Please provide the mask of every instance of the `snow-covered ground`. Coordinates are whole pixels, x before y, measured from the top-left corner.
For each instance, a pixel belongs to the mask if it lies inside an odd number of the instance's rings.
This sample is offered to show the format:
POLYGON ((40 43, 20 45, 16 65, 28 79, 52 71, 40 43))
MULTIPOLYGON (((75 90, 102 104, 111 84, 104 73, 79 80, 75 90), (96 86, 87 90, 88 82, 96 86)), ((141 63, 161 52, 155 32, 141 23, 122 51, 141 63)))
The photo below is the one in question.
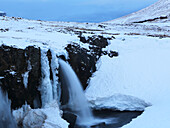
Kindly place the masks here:
POLYGON ((170 39, 163 39, 142 37, 136 36, 132 37, 124 36, 125 41, 118 41, 116 40, 112 41, 110 46, 108 46, 108 49, 117 49, 119 53, 119 58, 110 58, 106 56, 103 56, 98 64, 99 69, 93 76, 90 81, 89 87, 86 91, 86 95, 88 99, 92 104, 93 107, 104 108, 108 108, 110 105, 110 108, 121 110, 138 110, 145 109, 146 106, 153 105, 146 109, 142 115, 134 121, 135 124, 133 126, 133 120, 127 127, 133 128, 136 127, 138 128, 143 127, 151 128, 152 127, 156 128, 160 128, 160 126, 166 126, 170 125, 169 120, 169 110, 170 104, 167 99, 170 99, 170 66, 169 68, 170 62, 169 58, 170 52, 169 50, 170 46, 170 39))
POLYGON ((159 1, 148 7, 141 10, 120 18, 118 18, 114 20, 108 21, 110 23, 120 23, 124 24, 125 23, 129 23, 143 21, 147 20, 152 19, 163 17, 167 17, 167 19, 165 19, 159 20, 159 19, 152 22, 166 22, 170 23, 170 0, 159 0, 159 1))
POLYGON ((69 124, 65 120, 61 118, 61 113, 62 113, 59 109, 59 107, 57 103, 55 102, 51 102, 51 103, 45 106, 44 108, 40 109, 31 109, 30 106, 26 105, 25 104, 22 108, 13 111, 13 115, 18 123, 18 124, 22 123, 22 126, 25 128, 67 128, 69 124))
MULTIPOLYGON (((115 58, 110 58, 107 56, 102 56, 97 65, 98 69, 94 74, 86 91, 86 96, 93 107, 102 108, 111 108, 121 110, 145 110, 143 114, 125 127, 138 128, 149 127, 147 128, 168 126, 169 112, 170 103, 168 101, 170 98, 170 62, 169 58, 170 52, 170 24, 166 23, 156 23, 134 24, 124 24, 102 23, 99 24, 95 23, 82 23, 60 22, 52 22, 36 21, 17 18, 0 17, 0 44, 11 45, 20 48, 24 48, 31 45, 39 46, 44 49, 51 49, 58 55, 62 54, 67 57, 66 51, 64 48, 68 43, 74 42, 78 43, 83 47, 88 48, 88 44, 82 44, 79 40, 77 32, 82 32, 84 36, 101 35, 106 37, 115 36, 116 39, 111 40, 109 45, 105 50, 115 50, 119 52, 119 56, 115 58)), ((57 114, 59 120, 50 121, 57 126, 56 121, 60 124, 63 120, 60 120, 61 118, 58 108, 55 110, 48 107, 41 110, 35 110, 36 114, 45 112, 44 116, 48 115, 49 119, 53 117, 53 115, 57 114), (48 114, 52 112, 52 115, 48 114)), ((63 122, 65 126, 68 124, 63 122)))

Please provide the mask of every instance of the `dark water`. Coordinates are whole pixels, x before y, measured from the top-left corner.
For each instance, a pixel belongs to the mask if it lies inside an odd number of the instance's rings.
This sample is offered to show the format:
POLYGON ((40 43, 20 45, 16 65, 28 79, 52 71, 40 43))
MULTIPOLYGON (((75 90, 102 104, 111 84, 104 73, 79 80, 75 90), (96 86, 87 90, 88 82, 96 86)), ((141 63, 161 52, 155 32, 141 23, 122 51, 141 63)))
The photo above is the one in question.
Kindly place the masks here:
MULTIPOLYGON (((90 127, 93 128, 118 128, 123 126, 131 122, 132 120, 132 119, 136 118, 144 112, 134 111, 114 111, 110 110, 106 109, 108 110, 94 110, 93 113, 96 118, 104 119, 108 119, 111 121, 107 123, 107 124, 103 122, 102 124, 102 122, 99 124, 97 124, 90 127)), ((82 126, 74 126, 74 128, 86 128, 88 127, 82 126)))

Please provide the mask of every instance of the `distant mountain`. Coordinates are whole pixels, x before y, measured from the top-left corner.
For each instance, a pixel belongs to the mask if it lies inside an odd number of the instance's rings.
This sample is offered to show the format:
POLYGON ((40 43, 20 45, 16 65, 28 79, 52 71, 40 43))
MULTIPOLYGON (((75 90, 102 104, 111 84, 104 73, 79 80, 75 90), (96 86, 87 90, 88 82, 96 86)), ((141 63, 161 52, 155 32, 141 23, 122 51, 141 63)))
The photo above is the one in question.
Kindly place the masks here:
POLYGON ((6 13, 2 11, 0 11, 0 16, 6 16, 6 13))
POLYGON ((108 21, 110 23, 136 23, 153 22, 170 22, 170 0, 159 0, 159 1, 153 4, 152 5, 141 10, 128 15, 122 17, 114 20, 108 21))

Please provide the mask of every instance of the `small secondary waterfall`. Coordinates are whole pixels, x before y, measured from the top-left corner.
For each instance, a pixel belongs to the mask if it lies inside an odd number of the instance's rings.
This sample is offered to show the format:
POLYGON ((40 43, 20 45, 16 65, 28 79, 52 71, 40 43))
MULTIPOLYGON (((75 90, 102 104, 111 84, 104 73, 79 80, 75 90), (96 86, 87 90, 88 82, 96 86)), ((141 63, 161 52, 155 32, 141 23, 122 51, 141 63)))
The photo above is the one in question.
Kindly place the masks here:
POLYGON ((51 67, 53 75, 52 87, 53 93, 53 98, 54 100, 58 100, 59 103, 60 95, 58 90, 59 88, 57 87, 58 81, 58 76, 55 75, 58 74, 58 70, 57 70, 59 66, 58 62, 58 58, 57 58, 55 53, 52 49, 51 51, 52 57, 51 63, 51 67))
POLYGON ((47 103, 50 103, 53 99, 52 84, 50 78, 50 70, 48 58, 46 54, 46 51, 43 51, 42 49, 41 54, 41 64, 42 76, 41 91, 42 106, 44 107, 47 103))
POLYGON ((0 89, 0 128, 17 128, 16 122, 14 120, 11 113, 10 102, 8 99, 7 95, 4 95, 1 90, 1 87, 0 89))
POLYGON ((69 64, 68 64, 64 61, 60 59, 59 58, 59 62, 60 70, 62 74, 63 79, 67 85, 69 92, 69 98, 68 107, 72 109, 72 111, 75 111, 78 117, 77 118, 77 123, 82 125, 86 125, 91 124, 92 120, 94 120, 92 113, 88 105, 88 103, 86 99, 83 91, 82 86, 80 82, 75 73, 69 64))
POLYGON ((41 69, 42 73, 41 71, 42 76, 41 81, 41 93, 42 105, 43 107, 47 104, 53 101, 53 100, 58 101, 59 104, 60 94, 60 89, 58 85, 57 87, 58 83, 58 78, 57 73, 58 75, 58 68, 59 66, 58 61, 58 57, 57 59, 56 54, 53 50, 49 50, 51 51, 52 58, 51 59, 51 65, 48 59, 47 52, 47 50, 42 50, 41 53, 41 69), (50 69, 51 67, 52 74, 50 74, 50 69), (52 75, 52 79, 50 79, 50 75, 52 75))

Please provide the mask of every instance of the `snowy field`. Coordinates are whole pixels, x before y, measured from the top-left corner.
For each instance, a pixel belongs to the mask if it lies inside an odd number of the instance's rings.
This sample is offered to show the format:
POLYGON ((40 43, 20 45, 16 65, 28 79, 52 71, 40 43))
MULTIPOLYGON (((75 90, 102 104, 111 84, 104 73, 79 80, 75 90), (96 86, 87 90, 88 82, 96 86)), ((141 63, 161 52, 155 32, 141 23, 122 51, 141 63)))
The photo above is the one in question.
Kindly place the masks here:
MULTIPOLYGON (((119 110, 145 110, 142 115, 124 127, 127 128, 153 128, 167 127, 170 125, 169 121, 170 117, 170 105, 169 101, 170 97, 170 49, 170 24, 160 23, 130 24, 121 24, 103 23, 99 24, 93 23, 82 23, 60 22, 53 22, 35 21, 23 19, 4 17, 0 17, 0 45, 3 44, 20 48, 24 48, 31 45, 38 46, 44 49, 51 49, 58 55, 64 54, 67 58, 66 50, 64 48, 68 43, 74 42, 79 43, 83 48, 88 48, 88 45, 80 42, 78 36, 77 32, 82 32, 84 36, 101 35, 108 37, 114 36, 116 39, 111 40, 109 45, 105 50, 118 50, 119 56, 114 58, 110 58, 107 56, 102 56, 97 64, 98 70, 94 73, 86 92, 86 96, 92 107, 95 107, 99 109, 104 108, 111 108, 119 110)), ((50 109, 47 107, 44 109, 49 118, 55 116, 49 114, 50 109)), ((61 119, 60 119, 66 127, 68 124, 61 119)), ((35 112, 40 113, 44 110, 35 110, 35 112)), ((55 113, 60 116, 58 108, 55 113)), ((54 107, 50 110, 53 111, 54 107)))
POLYGON ((111 58, 103 56, 98 64, 99 69, 93 76, 90 81, 89 87, 86 91, 86 95, 88 99, 92 103, 92 107, 105 108, 109 107, 114 109, 123 110, 145 110, 143 114, 126 126, 132 128, 136 127, 139 128, 145 127, 150 128, 155 127, 153 128, 167 127, 169 126, 170 110, 170 103, 168 102, 170 98, 170 62, 169 58, 170 54, 170 40, 166 39, 150 38, 133 36, 133 38, 125 37, 125 41, 112 41, 110 46, 108 46, 108 49, 117 49, 119 53, 119 58, 111 58), (149 107, 145 109, 148 105, 149 107))

